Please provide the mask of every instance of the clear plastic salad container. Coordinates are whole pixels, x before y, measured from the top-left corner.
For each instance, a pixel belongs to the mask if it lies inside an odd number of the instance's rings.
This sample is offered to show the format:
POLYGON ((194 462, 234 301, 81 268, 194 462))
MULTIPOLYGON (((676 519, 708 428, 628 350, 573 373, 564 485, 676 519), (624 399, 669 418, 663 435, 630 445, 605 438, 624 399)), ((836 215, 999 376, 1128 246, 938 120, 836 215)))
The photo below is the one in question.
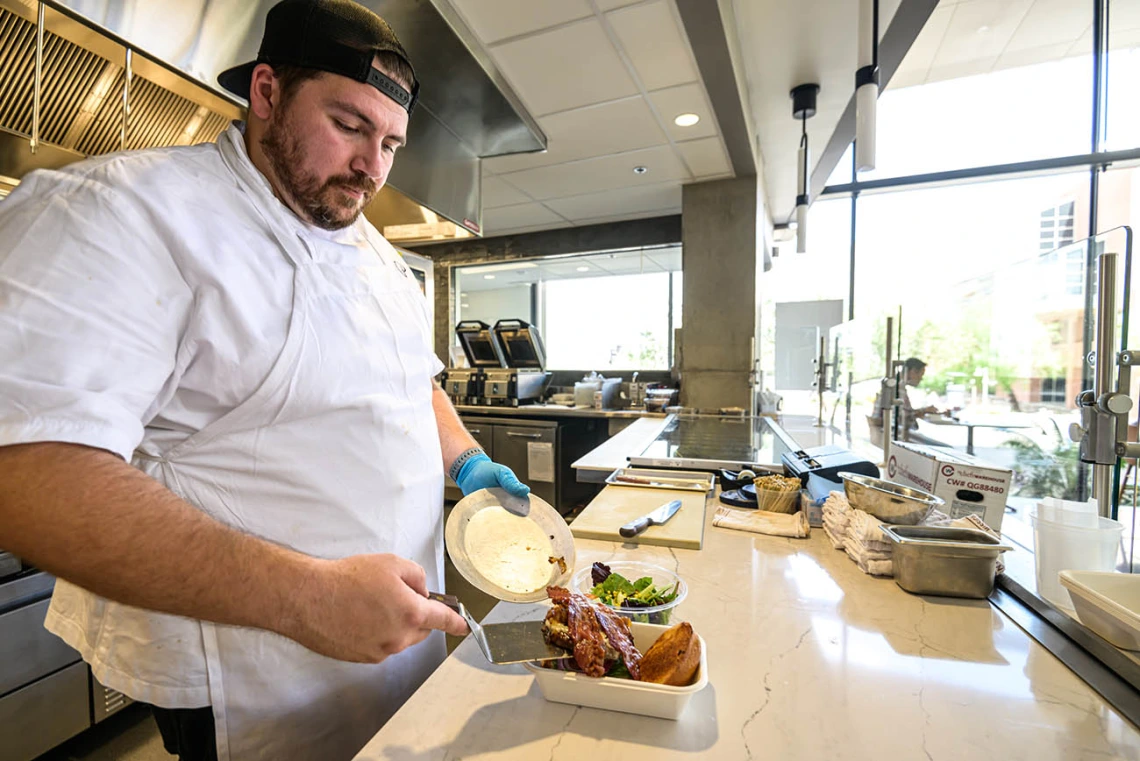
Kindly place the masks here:
MULTIPOLYGON (((651 578, 654 589, 675 594, 674 598, 667 603, 645 606, 613 605, 611 600, 600 597, 601 601, 620 614, 634 622, 664 625, 675 623, 673 613, 687 595, 687 585, 676 573, 659 566, 638 561, 615 561, 605 563, 613 574, 619 574, 631 583, 646 577, 651 578)), ((572 591, 582 594, 592 594, 595 586, 592 577, 592 566, 585 566, 577 571, 572 578, 572 591)))

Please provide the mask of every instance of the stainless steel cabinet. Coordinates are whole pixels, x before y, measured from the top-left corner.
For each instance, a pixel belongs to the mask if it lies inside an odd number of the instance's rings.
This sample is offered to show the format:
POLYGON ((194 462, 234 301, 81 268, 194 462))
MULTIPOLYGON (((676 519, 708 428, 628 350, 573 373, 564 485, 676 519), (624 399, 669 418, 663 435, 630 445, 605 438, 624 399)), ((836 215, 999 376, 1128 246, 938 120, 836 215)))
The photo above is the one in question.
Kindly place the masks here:
POLYGON ((493 435, 496 462, 508 467, 525 483, 529 486, 534 494, 557 508, 555 450, 556 437, 558 424, 553 421, 520 421, 507 425, 495 425, 493 435), (531 464, 535 466, 532 472, 531 464))
POLYGON ((0 743, 0 761, 29 761, 86 729, 90 724, 90 709, 88 687, 88 666, 80 661, 0 698, 0 734, 4 739, 0 743))
POLYGON ((16 608, 0 616, 0 695, 10 692, 62 667, 80 660, 80 654, 42 627, 51 600, 44 599, 34 603, 16 608))
MULTIPOLYGON (((462 419, 468 429, 492 459, 511 468, 532 491, 564 514, 568 513, 578 504, 592 497, 599 490, 595 484, 578 483, 571 466, 574 461, 600 444, 608 437, 606 420, 574 418, 548 419, 465 414, 462 419), (538 466, 532 473, 532 465, 538 466)), ((448 478, 445 499, 457 502, 463 495, 448 478)))

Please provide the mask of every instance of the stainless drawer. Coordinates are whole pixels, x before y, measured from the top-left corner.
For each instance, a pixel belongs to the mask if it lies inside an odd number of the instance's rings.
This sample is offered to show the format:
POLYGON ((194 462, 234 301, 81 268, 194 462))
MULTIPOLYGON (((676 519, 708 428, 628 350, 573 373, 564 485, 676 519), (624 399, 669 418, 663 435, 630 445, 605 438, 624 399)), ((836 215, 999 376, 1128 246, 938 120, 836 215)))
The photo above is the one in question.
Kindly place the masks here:
POLYGON ((93 722, 97 724, 133 702, 131 698, 116 690, 105 686, 92 675, 91 680, 91 701, 93 722))
POLYGON ((85 663, 79 662, 0 699, 0 734, 4 739, 0 743, 0 761, 28 761, 58 745, 86 729, 90 725, 89 712, 88 669, 85 663))
POLYGON ((80 659, 79 653, 42 627, 51 599, 44 600, 17 608, 0 616, 0 695, 10 692, 80 659))

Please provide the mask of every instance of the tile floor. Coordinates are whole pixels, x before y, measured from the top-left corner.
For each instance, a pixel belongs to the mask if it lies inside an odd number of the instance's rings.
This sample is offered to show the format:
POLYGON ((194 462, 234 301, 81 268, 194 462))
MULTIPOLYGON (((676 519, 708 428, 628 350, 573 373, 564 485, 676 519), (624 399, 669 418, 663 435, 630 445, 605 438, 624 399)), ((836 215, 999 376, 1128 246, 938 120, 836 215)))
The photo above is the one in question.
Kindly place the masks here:
POLYGON ((165 752, 158 730, 148 707, 135 704, 130 706, 36 759, 36 761, 171 761, 176 758, 165 752))

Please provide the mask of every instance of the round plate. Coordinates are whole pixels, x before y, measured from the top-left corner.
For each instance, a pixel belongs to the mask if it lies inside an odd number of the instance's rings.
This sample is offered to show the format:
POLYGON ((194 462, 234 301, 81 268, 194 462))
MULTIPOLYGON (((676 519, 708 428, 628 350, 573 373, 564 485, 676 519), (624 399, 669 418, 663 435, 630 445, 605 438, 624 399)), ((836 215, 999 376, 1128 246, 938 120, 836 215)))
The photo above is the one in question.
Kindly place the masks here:
POLYGON ((478 589, 500 600, 511 602, 538 602, 547 599, 546 587, 551 586, 568 586, 575 564, 574 542, 567 523, 551 505, 532 493, 529 514, 523 518, 507 511, 490 491, 483 489, 469 495, 456 504, 448 519, 445 530, 445 543, 448 555, 461 575, 478 589), (564 568, 557 561, 558 557, 564 561, 564 568))

